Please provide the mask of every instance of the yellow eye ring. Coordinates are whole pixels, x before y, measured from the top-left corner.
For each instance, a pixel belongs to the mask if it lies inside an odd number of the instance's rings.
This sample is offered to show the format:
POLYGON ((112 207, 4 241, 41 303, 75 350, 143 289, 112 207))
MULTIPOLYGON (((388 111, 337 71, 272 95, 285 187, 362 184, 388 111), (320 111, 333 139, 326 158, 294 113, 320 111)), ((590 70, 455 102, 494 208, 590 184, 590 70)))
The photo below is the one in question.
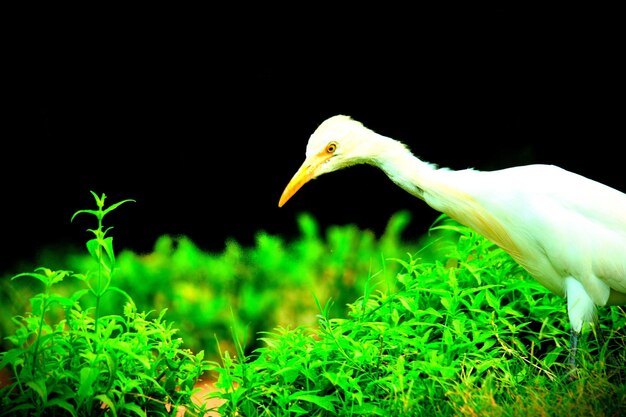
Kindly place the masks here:
POLYGON ((335 152, 337 148, 337 143, 335 142, 330 142, 326 147, 326 153, 331 154, 335 152))

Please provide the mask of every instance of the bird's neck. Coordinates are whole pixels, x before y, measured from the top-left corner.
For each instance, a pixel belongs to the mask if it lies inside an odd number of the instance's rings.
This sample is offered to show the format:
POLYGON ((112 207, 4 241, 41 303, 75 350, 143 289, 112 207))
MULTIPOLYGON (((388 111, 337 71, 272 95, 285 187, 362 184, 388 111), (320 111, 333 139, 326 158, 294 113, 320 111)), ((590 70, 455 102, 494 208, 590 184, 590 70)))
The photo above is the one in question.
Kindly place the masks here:
POLYGON ((480 171, 468 170, 456 171, 444 168, 439 168, 435 165, 422 161, 411 153, 402 143, 386 138, 387 144, 381 143, 381 152, 377 155, 375 164, 383 170, 393 182, 408 192, 423 200, 431 207, 479 233, 505 250, 523 265, 520 247, 511 237, 497 217, 493 215, 489 207, 482 206, 480 201, 476 197, 474 183, 490 185, 480 171))
POLYGON ((379 145, 378 149, 372 154, 376 155, 370 163, 382 169, 391 180, 400 187, 409 193, 423 200, 424 200, 424 189, 426 188, 428 179, 432 177, 433 171, 437 170, 436 165, 425 162, 416 157, 404 144, 396 140, 379 135, 377 142, 379 145))

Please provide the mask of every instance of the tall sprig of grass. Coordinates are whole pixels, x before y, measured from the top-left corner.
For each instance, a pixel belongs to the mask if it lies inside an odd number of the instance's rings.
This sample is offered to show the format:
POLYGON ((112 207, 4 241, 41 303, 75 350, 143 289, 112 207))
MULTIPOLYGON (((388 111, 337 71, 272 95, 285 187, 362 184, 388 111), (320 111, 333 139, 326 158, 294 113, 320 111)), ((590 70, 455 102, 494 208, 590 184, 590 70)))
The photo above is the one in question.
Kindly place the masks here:
POLYGON ((98 227, 95 229, 87 229, 87 231, 92 233, 95 237, 87 241, 86 245, 88 252, 96 262, 97 268, 95 274, 96 284, 94 285, 89 274, 74 274, 75 277, 85 282, 89 290, 95 297, 96 302, 94 316, 94 333, 97 334, 100 318, 100 304, 102 296, 109 291, 116 291, 120 293, 128 300, 132 301, 132 298, 124 291, 117 287, 111 285, 112 276, 115 270, 115 253, 113 249, 113 238, 106 234, 113 228, 111 227, 105 229, 103 225, 103 220, 106 215, 117 208, 121 205, 128 202, 134 202, 135 200, 129 199, 123 200, 104 208, 106 195, 99 196, 91 190, 97 206, 97 210, 79 210, 72 215, 71 222, 78 214, 90 214, 96 217, 98 227))

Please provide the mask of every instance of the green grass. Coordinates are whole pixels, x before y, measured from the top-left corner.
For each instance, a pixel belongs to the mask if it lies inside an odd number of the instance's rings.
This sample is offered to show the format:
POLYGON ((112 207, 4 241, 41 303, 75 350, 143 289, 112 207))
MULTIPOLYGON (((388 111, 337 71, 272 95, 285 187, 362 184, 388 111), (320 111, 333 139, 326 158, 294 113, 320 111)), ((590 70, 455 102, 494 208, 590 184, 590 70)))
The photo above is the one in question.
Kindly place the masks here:
POLYGON ((549 293, 531 278, 503 252, 468 230, 453 224, 442 226, 458 233, 458 241, 445 261, 424 262, 419 253, 406 259, 395 260, 405 268, 394 281, 382 288, 365 287, 363 295, 350 305, 350 318, 330 319, 331 304, 320 306, 317 327, 278 328, 261 336, 265 345, 248 356, 240 348, 235 356, 224 351, 217 385, 222 390, 212 395, 226 401, 219 411, 225 416, 357 416, 361 415, 444 416, 618 416, 626 412, 626 338, 624 309, 617 307, 600 310, 599 328, 605 339, 600 343, 587 331, 575 379, 566 365, 569 339, 565 300, 549 293))
POLYGON ((113 242, 102 222, 105 215, 128 200, 104 208, 105 196, 94 195, 98 208, 76 212, 95 216, 98 222, 87 245, 87 254, 43 252, 41 267, 1 280, 0 327, 3 335, 0 370, 9 371, 10 381, 1 388, 1 415, 173 415, 184 406, 188 415, 202 415, 209 409, 191 400, 201 379, 214 378, 218 390, 207 397, 222 400, 218 411, 225 416, 423 416, 617 416, 626 414, 626 313, 623 307, 600 308, 596 331, 585 328, 578 353, 578 368, 573 376, 567 364, 569 332, 565 300, 548 292, 501 250, 443 215, 419 243, 409 245, 400 237, 410 218, 405 211, 393 217, 381 238, 352 225, 332 226, 323 231, 309 214, 299 215, 300 237, 291 242, 259 231, 255 247, 246 248, 231 240, 222 253, 206 253, 185 237, 162 236, 151 253, 113 252, 113 242))

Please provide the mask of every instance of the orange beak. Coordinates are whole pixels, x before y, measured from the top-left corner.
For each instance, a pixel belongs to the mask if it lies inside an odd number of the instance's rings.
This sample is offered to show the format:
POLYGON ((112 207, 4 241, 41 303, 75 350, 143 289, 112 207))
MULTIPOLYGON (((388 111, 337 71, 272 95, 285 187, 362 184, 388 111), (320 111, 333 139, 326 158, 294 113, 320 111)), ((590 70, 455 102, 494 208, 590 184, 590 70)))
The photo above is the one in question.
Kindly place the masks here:
POLYGON ((278 206, 281 207, 305 184, 311 180, 317 177, 317 173, 319 166, 326 162, 329 159, 331 155, 324 152, 317 155, 307 158, 292 178, 284 190, 279 201, 278 206))

